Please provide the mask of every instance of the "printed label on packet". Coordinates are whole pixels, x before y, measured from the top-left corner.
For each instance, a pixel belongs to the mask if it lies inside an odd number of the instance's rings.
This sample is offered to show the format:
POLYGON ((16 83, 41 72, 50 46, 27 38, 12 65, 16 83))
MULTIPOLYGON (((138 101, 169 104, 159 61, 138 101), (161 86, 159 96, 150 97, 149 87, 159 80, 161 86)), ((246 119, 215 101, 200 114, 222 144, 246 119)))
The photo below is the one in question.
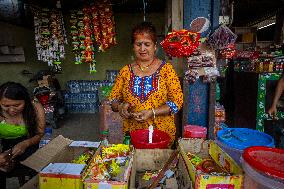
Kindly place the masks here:
POLYGON ((106 182, 99 182, 99 184, 98 189, 112 189, 112 185, 106 182))
POLYGON ((206 184, 206 189, 234 189, 235 188, 233 184, 208 184, 207 186, 206 184))

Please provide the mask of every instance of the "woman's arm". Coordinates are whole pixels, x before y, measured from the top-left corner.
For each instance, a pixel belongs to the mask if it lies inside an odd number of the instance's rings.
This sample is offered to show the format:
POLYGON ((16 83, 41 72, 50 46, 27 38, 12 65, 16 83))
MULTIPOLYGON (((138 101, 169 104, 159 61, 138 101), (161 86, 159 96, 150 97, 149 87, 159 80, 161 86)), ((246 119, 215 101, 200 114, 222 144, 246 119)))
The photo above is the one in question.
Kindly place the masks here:
POLYGON ((43 137, 45 128, 46 126, 45 112, 43 107, 39 102, 35 102, 34 105, 35 110, 36 114, 36 135, 29 139, 30 145, 38 144, 42 137, 43 137))
POLYGON ((278 81, 275 93, 273 100, 273 102, 269 110, 268 109, 268 114, 271 116, 275 116, 277 112, 277 108, 276 107, 277 103, 281 96, 284 90, 284 76, 282 76, 282 78, 278 81))
POLYGON ((125 85, 126 76, 129 74, 129 70, 128 66, 126 66, 122 68, 117 76, 113 87, 108 99, 111 103, 112 110, 116 112, 119 112, 120 114, 123 118, 128 118, 131 116, 128 110, 128 109, 130 106, 130 104, 123 101, 124 100, 123 97, 122 93, 124 89, 123 88, 124 84, 125 85))
POLYGON ((43 108, 41 104, 37 102, 33 103, 35 111, 36 117, 36 134, 30 138, 23 141, 14 146, 12 151, 13 157, 23 154, 28 147, 33 145, 37 145, 44 134, 44 132, 46 124, 45 117, 45 113, 43 108))
POLYGON ((155 108, 154 108, 151 110, 153 118, 155 116, 157 116, 168 115, 172 113, 173 114, 177 113, 179 109, 181 109, 183 102, 183 95, 179 79, 172 65, 170 64, 166 64, 167 68, 165 73, 166 73, 164 77, 163 77, 166 81, 167 88, 168 100, 165 104, 159 107, 155 108))
POLYGON ((0 153, 0 166, 6 165, 8 161, 7 154, 5 153, 0 153))
POLYGON ((172 65, 171 64, 167 64, 167 71, 165 79, 166 80, 167 88, 168 100, 166 103, 166 105, 170 108, 170 112, 168 112, 174 114, 176 113, 180 110, 183 104, 183 93, 181 87, 180 81, 172 65))

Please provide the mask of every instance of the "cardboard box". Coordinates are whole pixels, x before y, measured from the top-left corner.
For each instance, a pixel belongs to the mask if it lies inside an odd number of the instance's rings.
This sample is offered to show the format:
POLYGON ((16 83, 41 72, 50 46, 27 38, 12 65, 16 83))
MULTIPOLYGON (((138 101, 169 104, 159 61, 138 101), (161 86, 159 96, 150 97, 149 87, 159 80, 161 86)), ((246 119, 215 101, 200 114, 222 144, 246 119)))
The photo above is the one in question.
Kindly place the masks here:
MULTIPOLYGON (((83 174, 83 178, 84 186, 85 189, 104 189, 102 188, 111 189, 128 189, 130 174, 131 174, 131 170, 133 163, 133 158, 134 150, 132 146, 131 145, 130 150, 131 148, 129 156, 130 158, 128 163, 129 164, 125 166, 125 169, 123 175, 123 181, 107 181, 95 180, 91 178, 88 177, 90 171, 88 171, 89 169, 89 167, 86 170, 83 174)), ((101 148, 96 152, 98 152, 97 155, 101 149, 101 148)), ((93 166, 91 164, 91 163, 87 166, 93 166)), ((96 156, 92 157, 95 158, 95 157, 96 156)))
MULTIPOLYGON (((154 170, 158 170, 162 169, 165 164, 166 163, 173 152, 173 150, 167 149, 136 149, 135 151, 133 164, 132 167, 130 181, 129 185, 129 189, 135 189, 135 182, 136 172, 139 171, 154 170)), ((178 161, 177 168, 178 166, 177 172, 175 175, 179 188, 180 189, 192 189, 192 184, 185 163, 181 157, 179 155, 178 161)))
POLYGON ((106 100, 100 105, 99 109, 100 123, 100 132, 108 130, 109 132, 108 139, 110 144, 118 144, 123 143, 123 136, 124 138, 123 129, 123 120, 119 113, 120 112, 113 112, 111 107, 106 100))
POLYGON ((215 188, 230 189, 243 189, 243 171, 232 158, 221 149, 215 142, 201 139, 180 139, 178 143, 178 148, 182 156, 190 175, 191 179, 193 182, 196 189, 211 189, 215 188), (188 158, 187 155, 188 152, 195 154, 202 158, 211 158, 221 167, 228 171, 228 172, 234 174, 231 176, 215 176, 203 173, 198 173, 195 167, 188 158))
MULTIPOLYGON (((59 135, 51 141, 46 145, 38 150, 32 155, 22 162, 21 163, 26 166, 31 168, 40 173, 42 169, 48 165, 50 163, 69 163, 84 152, 87 148, 91 147, 94 148, 98 148, 100 144, 100 142, 77 141, 74 141, 59 135)), ((39 189, 39 175, 37 175, 20 188, 22 189, 39 189)), ((52 189, 56 189, 54 186, 52 189)))
POLYGON ((66 163, 51 163, 43 169, 39 174, 39 183, 40 189, 62 188, 71 189, 83 189, 83 183, 81 180, 81 175, 86 165, 82 164, 66 163))
POLYGON ((89 179, 86 179, 82 182, 84 182, 84 189, 104 189, 102 188, 109 189, 128 189, 129 182, 129 178, 131 173, 131 169, 133 161, 133 158, 131 158, 127 167, 124 174, 124 178, 123 181, 105 181, 89 179))

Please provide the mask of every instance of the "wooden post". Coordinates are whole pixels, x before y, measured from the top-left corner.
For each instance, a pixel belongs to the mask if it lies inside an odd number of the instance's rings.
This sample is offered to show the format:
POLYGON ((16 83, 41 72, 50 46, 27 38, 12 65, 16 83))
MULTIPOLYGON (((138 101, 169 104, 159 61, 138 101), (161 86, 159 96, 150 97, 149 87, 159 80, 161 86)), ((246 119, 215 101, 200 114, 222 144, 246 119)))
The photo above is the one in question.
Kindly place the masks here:
POLYGON ((277 13, 276 16, 276 24, 275 29, 274 42, 277 44, 282 44, 284 39, 284 11, 283 9, 277 13))
MULTIPOLYGON (((187 124, 196 124, 202 126, 207 127, 209 132, 209 138, 213 137, 214 120, 215 100, 215 86, 216 82, 209 84, 201 83, 203 82, 199 79, 193 84, 188 84, 184 81, 183 89, 184 93, 183 126, 187 124)), ((184 29, 189 29, 192 20, 198 17, 205 17, 209 19, 211 23, 210 29, 202 34, 202 37, 206 37, 209 33, 215 30, 219 25, 219 14, 220 4, 219 0, 184 0, 183 23, 184 29)))
POLYGON ((215 113, 216 97, 216 81, 210 83, 209 90, 209 100, 208 121, 208 137, 209 139, 213 139, 215 138, 214 135, 215 118, 215 113))

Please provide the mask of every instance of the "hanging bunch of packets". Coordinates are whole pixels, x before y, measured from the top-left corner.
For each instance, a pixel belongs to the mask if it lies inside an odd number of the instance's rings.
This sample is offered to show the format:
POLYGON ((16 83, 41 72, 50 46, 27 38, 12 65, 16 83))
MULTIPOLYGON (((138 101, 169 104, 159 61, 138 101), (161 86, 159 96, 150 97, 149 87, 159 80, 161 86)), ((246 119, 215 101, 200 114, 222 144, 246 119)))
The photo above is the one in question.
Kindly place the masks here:
POLYGON ((100 0, 102 1, 97 1, 95 6, 93 10, 94 10, 93 20, 94 28, 94 33, 96 41, 99 46, 99 51, 104 51, 116 44, 115 31, 115 26, 112 9, 111 8, 111 4, 110 0, 100 0))
POLYGON ((95 46, 99 46, 99 51, 104 51, 112 46, 116 44, 115 35, 115 30, 112 11, 111 10, 110 2, 107 0, 103 0, 97 2, 94 6, 85 8, 81 11, 72 11, 71 14, 70 25, 71 23, 71 33, 72 37, 73 51, 75 54, 75 64, 80 64, 85 62, 90 65, 90 73, 96 73, 96 62, 94 57, 95 51, 95 46))
POLYGON ((236 48, 235 44, 233 43, 230 44, 224 48, 219 50, 219 57, 225 59, 231 59, 236 56, 237 51, 236 48))
POLYGON ((48 63, 49 66, 55 66, 58 68, 60 68, 59 64, 61 64, 61 60, 63 59, 65 55, 64 44, 67 44, 67 40, 64 25, 62 13, 56 9, 52 10, 46 9, 42 9, 38 10, 34 10, 34 20, 35 34, 35 38, 37 53, 38 60, 40 60, 48 63))
POLYGON ((90 73, 96 72, 94 54, 93 37, 92 32, 92 28, 91 19, 92 9, 90 8, 84 8, 83 11, 72 11, 71 14, 70 25, 71 23, 71 32, 73 49, 72 49, 75 54, 75 64, 80 64, 84 62, 88 63, 90 66, 90 73))

